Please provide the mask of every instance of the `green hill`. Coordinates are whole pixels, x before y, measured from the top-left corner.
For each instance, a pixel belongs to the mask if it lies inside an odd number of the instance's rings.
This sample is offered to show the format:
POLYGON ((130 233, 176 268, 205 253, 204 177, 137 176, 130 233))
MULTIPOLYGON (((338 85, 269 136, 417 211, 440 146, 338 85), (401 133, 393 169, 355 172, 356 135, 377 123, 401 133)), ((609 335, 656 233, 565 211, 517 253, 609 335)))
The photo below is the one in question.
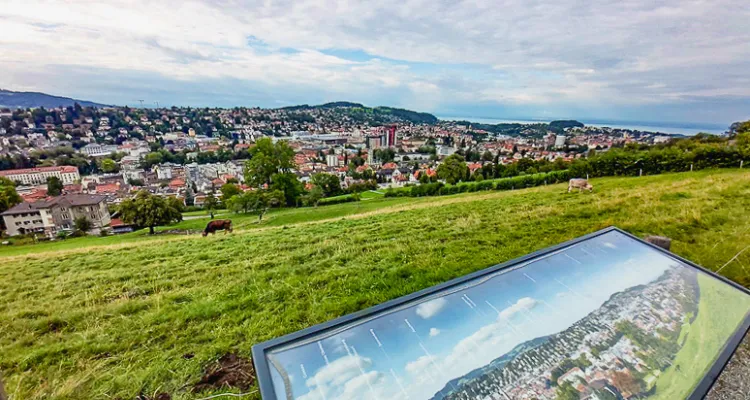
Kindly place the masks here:
MULTIPOLYGON (((141 393, 167 392, 176 400, 208 397, 213 392, 191 393, 207 364, 230 351, 248 358, 253 344, 371 306, 614 224, 637 235, 660 234, 674 238, 673 251, 714 270, 750 244, 750 171, 724 170, 642 177, 594 179, 595 192, 567 194, 563 184, 506 192, 482 192, 430 198, 386 198, 316 208, 279 210, 258 225, 254 216, 229 217, 236 220, 236 233, 203 238, 199 234, 148 237, 138 232, 122 237, 74 239, 68 242, 30 246, 11 246, 0 249, 0 366, 11 398, 32 399, 133 398, 141 393)), ((750 253, 745 252, 720 272, 746 286, 750 281, 741 264, 750 265, 750 253)), ((188 228, 205 224, 205 220, 182 221, 177 227, 188 228)), ((258 399, 257 393, 243 398, 258 399)))

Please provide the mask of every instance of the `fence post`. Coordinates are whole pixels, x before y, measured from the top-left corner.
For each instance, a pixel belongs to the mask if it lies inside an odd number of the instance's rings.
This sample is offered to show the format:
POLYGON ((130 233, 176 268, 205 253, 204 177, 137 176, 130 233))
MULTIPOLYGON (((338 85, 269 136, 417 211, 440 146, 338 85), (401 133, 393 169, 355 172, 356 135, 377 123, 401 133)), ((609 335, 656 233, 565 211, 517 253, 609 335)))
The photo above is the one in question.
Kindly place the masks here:
POLYGON ((642 176, 642 169, 643 168, 639 169, 639 177, 642 176))
POLYGON ((667 237, 650 235, 645 238, 645 241, 660 247, 664 249, 669 251, 671 246, 671 239, 667 237))
POLYGON ((586 176, 586 180, 589 180, 589 175, 587 172, 586 176))
POLYGON ((743 167, 744 160, 741 160, 740 165, 740 169, 744 168, 743 167))
POLYGON ((0 400, 7 400, 8 398, 5 392, 4 387, 2 381, 2 374, 0 374, 0 400))

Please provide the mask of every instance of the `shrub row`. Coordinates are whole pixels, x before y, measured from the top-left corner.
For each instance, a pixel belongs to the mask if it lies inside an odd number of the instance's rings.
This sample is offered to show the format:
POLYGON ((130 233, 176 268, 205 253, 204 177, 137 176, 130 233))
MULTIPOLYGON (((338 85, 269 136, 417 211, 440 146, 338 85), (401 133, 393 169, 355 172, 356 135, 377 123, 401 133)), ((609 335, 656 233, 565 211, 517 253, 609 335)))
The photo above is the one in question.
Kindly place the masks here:
POLYGON ((349 195, 345 196, 328 199, 326 198, 321 199, 318 203, 320 205, 329 205, 345 203, 359 201, 359 198, 352 195, 349 195))
POLYGON ((523 175, 514 177, 474 182, 464 182, 454 185, 447 185, 440 182, 424 184, 398 189, 388 189, 385 194, 385 197, 417 197, 447 195, 469 192, 485 191, 492 190, 510 190, 563 182, 571 178, 570 172, 566 170, 529 175, 523 175))

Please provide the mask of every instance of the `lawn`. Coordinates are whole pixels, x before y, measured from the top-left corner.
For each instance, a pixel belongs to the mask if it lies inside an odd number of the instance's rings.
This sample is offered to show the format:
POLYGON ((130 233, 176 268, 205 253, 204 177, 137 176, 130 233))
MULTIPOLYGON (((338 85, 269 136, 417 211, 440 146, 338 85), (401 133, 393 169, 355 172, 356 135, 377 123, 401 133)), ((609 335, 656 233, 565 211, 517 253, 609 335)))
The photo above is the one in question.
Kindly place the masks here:
POLYGON ((677 354, 670 367, 657 378, 656 384, 656 394, 649 399, 660 400, 666 400, 687 398, 701 378, 706 374, 716 357, 721 351, 726 341, 738 327, 750 307, 750 298, 746 296, 737 296, 722 283, 706 276, 699 275, 700 299, 698 314, 695 320, 689 327, 683 327, 683 331, 689 328, 689 333, 683 346, 677 354))
MULTIPOLYGON (((0 255, 0 367, 6 379, 6 387, 13 399, 56 399, 133 398, 140 393, 169 392, 173 399, 205 398, 213 392, 194 394, 189 390, 209 362, 230 351, 248 358, 253 344, 347 314, 614 224, 636 235, 657 234, 673 237, 673 251, 709 268, 717 269, 750 243, 750 171, 722 170, 633 178, 594 179, 595 193, 565 194, 565 184, 505 192, 483 192, 431 198, 387 198, 323 207, 274 211, 258 225, 256 216, 234 216, 237 231, 205 238, 195 235, 147 237, 139 232, 116 238, 83 238, 60 243, 4 248, 0 255)), ((750 252, 745 252, 720 272, 745 286, 750 285, 750 252)), ((688 343, 697 336, 701 311, 688 336, 688 343)), ((185 230, 205 220, 178 223, 185 230)), ((257 393, 243 398, 259 399, 257 393)))

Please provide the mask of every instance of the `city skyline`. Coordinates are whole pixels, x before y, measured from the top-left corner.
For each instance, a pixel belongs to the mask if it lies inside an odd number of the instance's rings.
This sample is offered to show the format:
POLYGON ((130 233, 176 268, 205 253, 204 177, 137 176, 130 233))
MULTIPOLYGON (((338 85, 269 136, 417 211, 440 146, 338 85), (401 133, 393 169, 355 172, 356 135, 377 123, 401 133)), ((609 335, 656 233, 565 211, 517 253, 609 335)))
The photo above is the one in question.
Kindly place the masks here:
POLYGON ((499 5, 491 2, 467 3, 409 1, 394 3, 238 2, 82 3, 9 2, 0 12, 0 48, 12 56, 0 60, 0 87, 21 91, 37 91, 117 105, 138 105, 140 100, 167 105, 276 107, 347 100, 373 105, 388 105, 447 115, 505 118, 531 117, 724 124, 747 118, 750 90, 745 74, 750 58, 750 34, 744 27, 745 3, 727 0, 722 4, 658 2, 639 3, 603 2, 584 10, 574 2, 543 2, 533 5, 514 1, 499 5))
MULTIPOLYGON (((481 283, 365 322, 330 337, 293 348, 273 351, 273 358, 287 371, 296 400, 361 398, 363 391, 369 393, 368 398, 390 398, 429 399, 452 380, 490 363, 522 343, 561 332, 597 309, 614 294, 655 280, 672 266, 682 266, 678 262, 614 231, 509 271, 504 271, 481 283)), ((280 374, 273 372, 277 393, 283 393, 280 374)))

